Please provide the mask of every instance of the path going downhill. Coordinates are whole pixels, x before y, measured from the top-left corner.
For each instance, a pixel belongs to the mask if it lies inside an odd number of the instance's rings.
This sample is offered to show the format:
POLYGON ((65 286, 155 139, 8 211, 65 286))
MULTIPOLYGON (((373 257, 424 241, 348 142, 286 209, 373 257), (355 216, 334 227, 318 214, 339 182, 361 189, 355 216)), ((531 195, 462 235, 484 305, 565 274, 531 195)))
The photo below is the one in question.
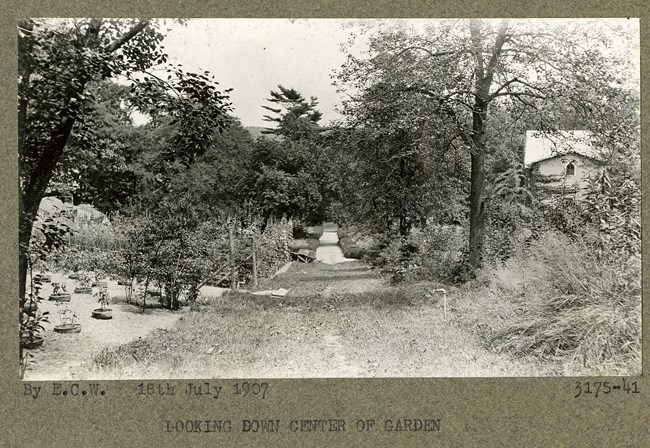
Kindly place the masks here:
POLYGON ((320 244, 316 251, 316 257, 318 261, 328 264, 335 264, 350 261, 354 261, 356 259, 346 258, 338 244, 339 240, 337 233, 338 227, 336 224, 330 223, 323 223, 323 235, 319 238, 320 244))

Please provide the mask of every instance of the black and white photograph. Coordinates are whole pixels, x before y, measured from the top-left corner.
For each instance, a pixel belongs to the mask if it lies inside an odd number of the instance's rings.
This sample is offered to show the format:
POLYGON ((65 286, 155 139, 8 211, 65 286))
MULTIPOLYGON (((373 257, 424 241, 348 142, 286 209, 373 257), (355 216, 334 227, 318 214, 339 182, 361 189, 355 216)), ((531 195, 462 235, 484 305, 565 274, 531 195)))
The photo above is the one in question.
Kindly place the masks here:
POLYGON ((641 226, 640 19, 198 19, 30 18, 17 24, 18 68, 19 274, 18 351, 15 367, 23 381, 257 378, 426 378, 631 376, 641 374, 641 226))

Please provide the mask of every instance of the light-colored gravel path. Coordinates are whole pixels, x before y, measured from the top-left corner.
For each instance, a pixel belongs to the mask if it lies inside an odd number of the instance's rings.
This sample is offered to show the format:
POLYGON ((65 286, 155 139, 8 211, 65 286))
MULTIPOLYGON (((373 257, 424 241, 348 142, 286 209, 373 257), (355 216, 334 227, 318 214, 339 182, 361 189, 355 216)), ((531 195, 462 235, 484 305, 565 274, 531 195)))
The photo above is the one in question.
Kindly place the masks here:
POLYGON ((320 244, 316 251, 316 257, 318 261, 328 264, 335 264, 350 261, 357 261, 354 259, 346 258, 338 244, 339 240, 337 234, 338 228, 336 224, 330 223, 323 223, 323 234, 319 240, 320 244))

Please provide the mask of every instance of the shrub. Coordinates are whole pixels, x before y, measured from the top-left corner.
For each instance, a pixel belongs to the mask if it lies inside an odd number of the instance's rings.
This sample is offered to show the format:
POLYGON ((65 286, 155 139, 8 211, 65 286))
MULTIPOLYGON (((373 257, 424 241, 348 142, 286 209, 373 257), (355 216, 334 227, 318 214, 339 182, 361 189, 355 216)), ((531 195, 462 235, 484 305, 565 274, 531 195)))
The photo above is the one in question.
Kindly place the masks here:
POLYGON ((357 244, 355 240, 351 237, 344 237, 339 239, 339 245, 343 253, 346 258, 361 259, 364 257, 365 253, 357 244))
POLYGON ((71 236, 70 241, 70 245, 80 250, 85 250, 92 251, 111 250, 115 249, 119 242, 114 234, 112 225, 107 221, 97 222, 82 219, 75 221, 74 230, 71 236))
POLYGON ((323 232, 323 226, 309 226, 301 221, 297 220, 292 222, 293 226, 293 239, 318 239, 322 236, 323 232))
POLYGON ((311 239, 315 239, 317 240, 321 238, 323 234, 323 227, 321 226, 309 226, 311 227, 307 227, 307 237, 311 239))
POLYGON ((294 239, 305 239, 308 237, 307 226, 301 221, 296 220, 292 222, 293 227, 292 234, 294 239))
POLYGON ((462 251, 465 246, 465 234, 462 227, 436 224, 429 223, 424 229, 413 229, 409 236, 390 240, 378 241, 374 248, 369 253, 372 264, 380 269, 383 274, 390 276, 392 284, 404 281, 417 281, 426 280, 447 281, 452 280, 457 267, 462 262, 462 251))
POLYGON ((367 257, 372 247, 376 246, 377 242, 375 238, 364 233, 355 226, 339 226, 337 230, 337 235, 339 239, 339 244, 345 257, 347 258, 362 259, 367 257))
POLYGON ((307 249, 311 251, 315 251, 320 245, 319 240, 314 238, 309 238, 307 239, 295 239, 289 244, 289 248, 293 251, 297 251, 301 249, 307 249))
POLYGON ((419 252, 419 246, 415 244, 412 238, 406 237, 401 237, 391 241, 376 253, 372 260, 372 264, 380 269, 381 274, 388 275, 392 284, 396 284, 401 282, 412 276, 415 270, 418 268, 417 261, 414 256, 419 252))
POLYGON ((292 222, 283 218, 280 220, 269 219, 263 233, 258 234, 258 275, 260 279, 272 276, 284 263, 291 259, 289 253, 293 240, 292 222))
POLYGON ((457 266, 462 263, 463 257, 463 250, 465 249, 467 236, 464 228, 458 226, 429 224, 421 231, 420 244, 420 252, 419 263, 421 270, 420 278, 425 279, 431 279, 445 281, 452 279, 457 266))

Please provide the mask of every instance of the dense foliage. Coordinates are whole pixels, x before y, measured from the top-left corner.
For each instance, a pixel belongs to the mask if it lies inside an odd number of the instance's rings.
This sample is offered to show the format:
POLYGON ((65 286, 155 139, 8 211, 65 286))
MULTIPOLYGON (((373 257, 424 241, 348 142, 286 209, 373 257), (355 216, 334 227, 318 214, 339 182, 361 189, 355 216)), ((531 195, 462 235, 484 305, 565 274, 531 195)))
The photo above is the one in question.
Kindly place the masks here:
POLYGON ((641 209, 639 95, 634 65, 619 47, 631 37, 615 26, 605 28, 596 22, 553 24, 514 20, 444 20, 418 28, 396 22, 357 27, 350 43, 366 42, 366 53, 348 46, 346 63, 333 75, 335 85, 347 94, 340 121, 323 126, 317 98, 279 84, 263 106, 269 126, 257 139, 234 117, 228 94, 208 72, 193 73, 166 63, 161 20, 25 20, 19 25, 19 99, 21 306, 24 302, 28 268, 104 271, 127 283, 127 300, 146 307, 151 290, 159 291, 162 305, 172 310, 197 299, 202 286, 252 286, 258 278, 270 277, 290 256, 294 235, 312 250, 317 244, 303 229, 330 220, 340 224, 340 243, 346 257, 365 258, 394 283, 429 281, 462 286, 475 304, 458 304, 466 319, 484 330, 493 348, 518 354, 533 353, 540 357, 568 356, 588 363, 611 361, 622 369, 639 359, 641 209), (534 129, 548 135, 560 130, 590 130, 603 154, 603 169, 582 196, 551 195, 540 198, 531 188, 531 172, 524 164, 525 131, 534 129), (36 214, 42 198, 47 195, 71 195, 76 203, 88 203, 107 215, 100 222, 83 222, 78 218, 36 214), (476 310, 488 300, 486 320, 476 318, 476 310), (507 324, 500 325, 501 312, 508 315, 507 324), (134 124, 136 111, 146 123, 134 124))
MULTIPOLYGON (((638 147, 634 140, 638 134, 638 118, 635 114, 635 94, 626 78, 630 62, 611 51, 617 35, 626 40, 627 35, 616 28, 604 29, 594 22, 557 25, 549 33, 545 24, 528 21, 449 20, 436 22, 423 30, 401 23, 365 29, 359 33, 369 42, 367 55, 350 54, 336 81, 342 91, 359 92, 346 102, 344 111, 349 125, 377 137, 376 143, 354 145, 362 159, 356 177, 369 185, 358 202, 373 205, 388 216, 374 224, 374 232, 387 232, 398 227, 402 236, 408 233, 410 221, 416 218, 423 222, 437 214, 438 224, 451 216, 467 228, 466 261, 470 271, 475 272, 486 258, 501 256, 485 244, 495 236, 504 237, 528 218, 526 193, 518 189, 517 181, 522 176, 523 152, 517 151, 526 128, 550 132, 568 125, 593 130, 602 146, 619 153, 638 147), (452 163, 441 170, 426 170, 418 160, 452 163), (452 208, 463 202, 466 197, 461 213, 452 208), (368 179, 364 171, 379 174, 368 179), (459 183, 443 180, 457 177, 459 183), (509 184, 511 191, 503 190, 509 184)), ((359 221, 366 221, 367 215, 359 214, 359 221)))

